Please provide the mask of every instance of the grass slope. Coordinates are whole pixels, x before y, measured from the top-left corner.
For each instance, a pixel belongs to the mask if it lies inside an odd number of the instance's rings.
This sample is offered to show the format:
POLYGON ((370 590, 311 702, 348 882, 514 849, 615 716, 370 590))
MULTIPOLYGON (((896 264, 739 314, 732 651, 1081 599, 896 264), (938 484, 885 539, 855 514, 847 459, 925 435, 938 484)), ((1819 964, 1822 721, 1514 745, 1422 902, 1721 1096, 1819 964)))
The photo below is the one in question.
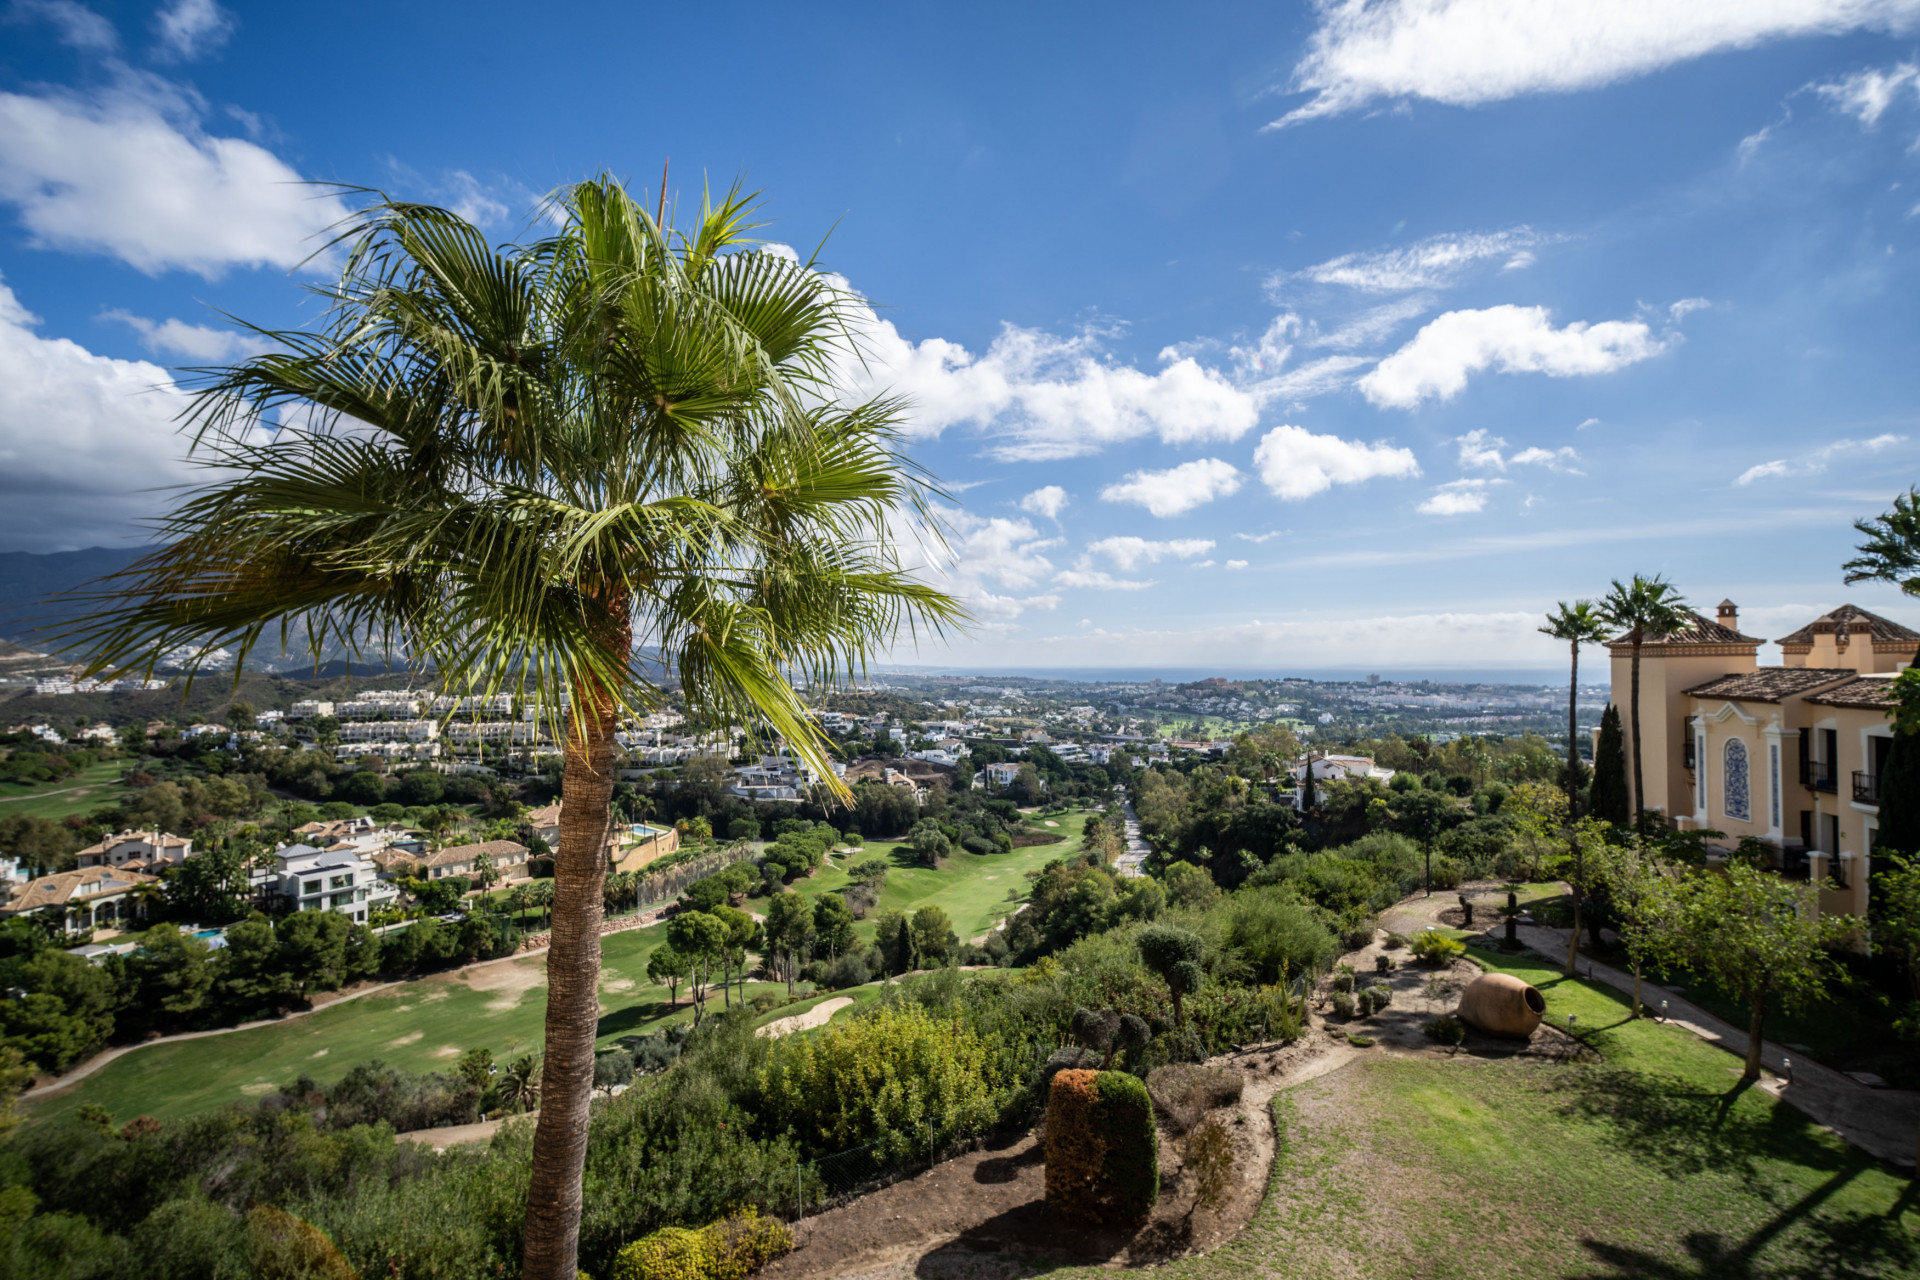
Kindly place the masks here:
POLYGON ((893 864, 875 910, 857 927, 862 936, 871 941, 877 912, 898 909, 910 913, 930 904, 945 910, 962 942, 984 935, 1019 907, 1029 893, 1028 873, 1038 871, 1050 861, 1078 851, 1087 815, 1081 811, 1042 818, 1036 815, 1029 822, 1051 833, 1045 821, 1057 822, 1062 839, 1055 843, 1018 848, 1009 853, 981 855, 958 851, 937 870, 917 865, 910 847, 875 841, 858 854, 838 856, 839 866, 824 868, 792 887, 809 897, 838 890, 849 882, 843 866, 874 857, 885 857, 893 864))
POLYGON ((98 762, 59 781, 39 784, 0 783, 0 819, 19 814, 57 820, 116 804, 128 794, 119 781, 126 762, 117 761, 98 762))
POLYGON ((1243 1236, 1213 1254, 1164 1268, 1177 1277, 1287 1276, 1613 1278, 1896 1276, 1920 1273, 1920 1201, 1906 1177, 1866 1156, 1759 1090, 1738 1088, 1739 1061, 1676 1028, 1628 1019, 1625 1001, 1609 989, 1562 978, 1550 964, 1476 952, 1484 964, 1520 975, 1543 990, 1556 1025, 1577 1013, 1582 1037, 1605 1056, 1600 1065, 1562 1066, 1499 1060, 1371 1057, 1280 1094, 1273 1108, 1281 1142, 1266 1201, 1243 1236))

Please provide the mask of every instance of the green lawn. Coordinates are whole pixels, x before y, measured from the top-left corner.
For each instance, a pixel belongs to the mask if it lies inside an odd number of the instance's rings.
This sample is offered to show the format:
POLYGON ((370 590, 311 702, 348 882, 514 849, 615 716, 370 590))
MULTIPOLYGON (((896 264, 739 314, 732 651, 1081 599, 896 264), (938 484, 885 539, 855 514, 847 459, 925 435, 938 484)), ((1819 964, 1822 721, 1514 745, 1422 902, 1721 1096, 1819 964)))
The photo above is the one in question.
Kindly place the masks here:
POLYGON ((1087 813, 1077 811, 1058 815, 1031 815, 1028 824, 1062 834, 1060 842, 1018 848, 1009 853, 982 855, 958 852, 937 870, 915 865, 910 847, 882 842, 871 843, 860 853, 836 856, 837 866, 823 868, 791 886, 809 898, 847 886, 846 865, 875 857, 885 857, 893 864, 876 907, 858 927, 862 936, 871 940, 877 913, 894 909, 911 912, 930 904, 945 910, 962 942, 981 936, 1018 908, 1031 887, 1026 874, 1079 849, 1087 813), (1047 821, 1058 822, 1057 829, 1044 826, 1047 821))
POLYGON ((16 783, 0 783, 0 818, 21 814, 56 820, 116 804, 127 794, 119 779, 127 764, 121 761, 102 761, 89 766, 64 779, 30 786, 16 783))
POLYGON ((1674 1027, 1627 1019, 1625 999, 1609 989, 1563 978, 1551 964, 1475 951, 1483 964, 1518 974, 1542 989, 1555 1025, 1576 1013, 1583 1038, 1604 1055, 1601 1064, 1573 1066, 1498 1060, 1365 1056, 1349 1067, 1283 1092, 1273 1106, 1281 1141, 1266 1200, 1243 1235, 1210 1255, 1163 1268, 1178 1277, 1300 1276, 1560 1278, 1564 1280, 1890 1276, 1920 1274, 1920 1204, 1906 1175, 1871 1159, 1757 1089, 1738 1087, 1739 1060, 1674 1027))

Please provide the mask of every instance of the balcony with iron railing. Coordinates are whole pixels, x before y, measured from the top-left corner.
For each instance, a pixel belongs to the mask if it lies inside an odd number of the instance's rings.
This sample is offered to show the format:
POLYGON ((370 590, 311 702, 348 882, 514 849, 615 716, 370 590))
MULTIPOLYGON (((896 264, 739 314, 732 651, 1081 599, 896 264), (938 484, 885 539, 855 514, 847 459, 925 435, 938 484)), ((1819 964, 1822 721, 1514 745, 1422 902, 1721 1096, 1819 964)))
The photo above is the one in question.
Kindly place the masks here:
POLYGON ((1865 804, 1879 804, 1879 782, 1876 774, 1856 770, 1852 775, 1853 798, 1855 802, 1865 804))
POLYGON ((1837 792, 1837 778, 1833 763, 1803 757, 1800 762, 1800 780, 1803 785, 1813 790, 1828 792, 1837 792))

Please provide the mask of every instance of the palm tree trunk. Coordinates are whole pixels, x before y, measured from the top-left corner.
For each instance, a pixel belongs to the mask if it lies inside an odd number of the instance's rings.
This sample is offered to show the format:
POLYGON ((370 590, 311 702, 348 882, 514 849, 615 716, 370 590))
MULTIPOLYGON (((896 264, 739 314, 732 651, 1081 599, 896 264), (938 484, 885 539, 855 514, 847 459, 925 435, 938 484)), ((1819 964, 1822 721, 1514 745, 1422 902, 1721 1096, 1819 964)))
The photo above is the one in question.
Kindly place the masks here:
POLYGON ((1632 998, 1632 1017, 1637 1020, 1641 1015, 1641 985, 1642 963, 1639 958, 1635 957, 1632 964, 1634 983, 1632 998))
POLYGON ((1642 749, 1640 710, 1641 642, 1637 628, 1634 634, 1631 655, 1630 715, 1631 725, 1633 804, 1632 819, 1635 831, 1644 833, 1642 749))
POLYGON ((522 1273, 524 1280, 576 1280, 578 1240, 598 1016, 600 940, 611 793, 613 740, 618 721, 611 697, 576 697, 573 728, 566 737, 562 806, 556 858, 545 1030, 543 1096, 533 1147, 522 1273))

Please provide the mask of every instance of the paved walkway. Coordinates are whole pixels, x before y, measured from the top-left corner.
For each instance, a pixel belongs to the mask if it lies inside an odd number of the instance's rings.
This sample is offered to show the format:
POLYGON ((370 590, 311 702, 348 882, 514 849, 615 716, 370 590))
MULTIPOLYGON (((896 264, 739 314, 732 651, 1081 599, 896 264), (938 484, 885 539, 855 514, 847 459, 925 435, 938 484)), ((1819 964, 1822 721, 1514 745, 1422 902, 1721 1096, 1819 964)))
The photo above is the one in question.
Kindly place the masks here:
MULTIPOLYGON (((1920 1093, 1868 1087, 1806 1055, 1763 1040, 1761 1062, 1774 1078, 1763 1080, 1760 1086, 1869 1154, 1894 1164, 1914 1165, 1920 1142, 1920 1093)), ((1666 988, 1642 981, 1642 1007, 1658 1015, 1665 1001, 1666 1019, 1744 1061, 1749 1042, 1748 1034, 1666 988)), ((1457 891, 1404 901, 1383 917, 1383 927, 1409 933, 1432 923, 1437 912, 1457 902, 1457 891)), ((1529 949, 1564 968, 1569 938, 1568 930, 1538 925, 1517 925, 1516 936, 1529 949)), ((1580 977, 1613 987, 1631 997, 1633 976, 1582 954, 1576 964, 1580 977)), ((1495 909, 1504 902, 1496 892, 1474 902, 1494 923, 1490 931, 1505 928, 1495 909)))
POLYGON ((1122 877, 1138 877, 1144 875, 1143 864, 1151 849, 1142 836, 1138 818, 1130 799, 1124 803, 1125 831, 1125 852, 1116 860, 1115 870, 1122 877))

